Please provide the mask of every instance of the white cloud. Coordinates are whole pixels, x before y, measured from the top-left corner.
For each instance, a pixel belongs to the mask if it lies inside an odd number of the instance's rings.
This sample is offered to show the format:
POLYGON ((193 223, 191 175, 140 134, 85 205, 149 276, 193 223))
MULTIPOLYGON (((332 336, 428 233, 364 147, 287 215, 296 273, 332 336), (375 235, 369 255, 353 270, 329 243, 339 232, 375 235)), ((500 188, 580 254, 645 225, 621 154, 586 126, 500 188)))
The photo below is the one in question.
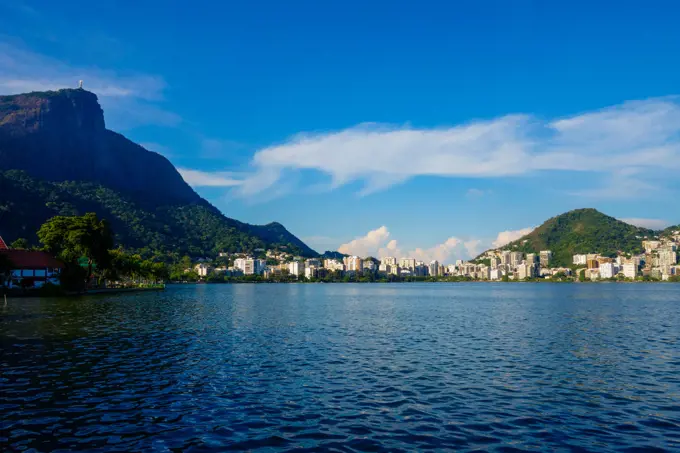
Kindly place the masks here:
POLYGON ((467 253, 468 257, 475 257, 482 253, 486 248, 484 245, 482 240, 478 239, 473 239, 464 242, 464 246, 467 253))
POLYGON ((618 219, 629 224, 640 227, 645 228, 656 230, 661 230, 666 228, 672 225, 672 223, 665 220, 660 219, 640 218, 622 218, 618 219))
MULTIPOLYGON (((642 181, 651 175, 672 174, 680 168, 680 106, 678 99, 669 97, 629 102, 613 107, 555 120, 544 120, 528 115, 511 115, 439 129, 419 129, 373 124, 365 124, 334 132, 297 134, 284 143, 257 150, 251 161, 252 172, 236 191, 243 196, 250 196, 278 189, 283 182, 289 182, 296 172, 314 170, 328 176, 331 190, 356 181, 364 183, 358 195, 365 195, 388 188, 417 176, 484 178, 510 177, 540 172, 563 171, 593 174, 592 184, 579 184, 579 190, 569 192, 574 195, 595 198, 619 197, 627 186, 637 195, 645 195, 658 188, 642 181), (604 187, 599 181, 609 182, 604 187)), ((466 195, 473 198, 485 194, 479 189, 470 189, 466 195)))
POLYGON ((243 181, 233 178, 231 173, 226 172, 220 173, 204 172, 190 169, 178 168, 178 171, 185 181, 188 184, 193 187, 229 187, 238 186, 243 181))
POLYGON ((508 230, 500 232, 492 243, 493 248, 499 248, 504 246, 532 232, 536 227, 529 227, 518 230, 508 230))
POLYGON ((338 251, 341 253, 351 255, 364 256, 375 255, 381 245, 386 243, 390 235, 390 234, 386 226, 382 226, 374 230, 368 232, 365 236, 357 238, 349 242, 338 247, 338 251))
POLYGON ((396 239, 390 239, 391 234, 386 226, 370 231, 365 235, 340 246, 337 251, 346 254, 364 257, 369 256, 380 258, 389 256, 399 258, 406 257, 429 263, 432 259, 443 263, 449 263, 459 259, 466 259, 476 257, 487 247, 483 247, 486 242, 480 239, 472 238, 465 240, 452 236, 442 243, 426 248, 402 249, 396 239))
POLYGON ((34 91, 56 90, 63 88, 76 87, 79 80, 84 80, 84 88, 97 94, 106 116, 107 124, 110 128, 119 130, 146 124, 169 126, 177 125, 182 120, 177 114, 165 110, 161 105, 166 87, 165 81, 159 76, 135 73, 124 74, 95 67, 75 66, 56 59, 20 48, 7 42, 0 41, 0 94, 13 94, 34 91))

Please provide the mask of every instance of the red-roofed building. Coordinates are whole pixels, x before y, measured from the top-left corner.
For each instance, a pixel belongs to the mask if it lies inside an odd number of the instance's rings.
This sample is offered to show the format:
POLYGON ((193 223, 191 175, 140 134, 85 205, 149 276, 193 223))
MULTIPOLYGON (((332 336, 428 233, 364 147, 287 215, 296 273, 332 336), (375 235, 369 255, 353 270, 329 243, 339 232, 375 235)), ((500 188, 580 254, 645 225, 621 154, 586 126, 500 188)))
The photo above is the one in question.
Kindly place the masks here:
POLYGON ((47 253, 39 251, 0 249, 0 253, 6 256, 12 264, 12 269, 10 273, 10 282, 9 287, 34 287, 38 288, 49 282, 56 285, 60 285, 59 276, 65 265, 47 253))
POLYGON ((2 237, 0 235, 0 251, 4 250, 8 250, 9 248, 6 244, 2 237))

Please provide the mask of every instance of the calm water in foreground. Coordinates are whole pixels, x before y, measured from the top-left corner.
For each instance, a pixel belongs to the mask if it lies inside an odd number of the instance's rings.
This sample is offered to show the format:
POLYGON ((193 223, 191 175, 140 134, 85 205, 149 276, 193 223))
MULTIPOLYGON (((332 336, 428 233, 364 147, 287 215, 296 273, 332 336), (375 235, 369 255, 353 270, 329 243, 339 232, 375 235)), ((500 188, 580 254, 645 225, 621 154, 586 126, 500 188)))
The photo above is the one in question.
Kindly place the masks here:
POLYGON ((374 451, 473 450, 499 451, 552 450, 575 451, 631 451, 680 450, 680 285, 550 284, 367 284, 243 285, 174 286, 164 292, 74 299, 12 300, 0 312, 0 450, 62 451, 154 451, 297 450, 374 451))

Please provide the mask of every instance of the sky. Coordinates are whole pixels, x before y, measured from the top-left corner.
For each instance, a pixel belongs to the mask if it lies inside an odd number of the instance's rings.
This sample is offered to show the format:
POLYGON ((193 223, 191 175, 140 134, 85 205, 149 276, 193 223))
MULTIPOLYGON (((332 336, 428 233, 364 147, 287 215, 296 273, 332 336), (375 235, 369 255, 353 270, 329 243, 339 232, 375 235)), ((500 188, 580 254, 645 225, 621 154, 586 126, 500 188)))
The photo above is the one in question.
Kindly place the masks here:
POLYGON ((680 223, 680 31, 678 2, 418 1, 169 2, 0 0, 0 94, 72 87, 82 78, 85 88, 98 94, 108 127, 168 158, 193 188, 228 216, 250 223, 280 222, 318 251, 335 250, 358 255, 403 256, 447 262, 468 257, 521 236, 551 217, 575 208, 591 207, 638 225, 657 228, 680 223))

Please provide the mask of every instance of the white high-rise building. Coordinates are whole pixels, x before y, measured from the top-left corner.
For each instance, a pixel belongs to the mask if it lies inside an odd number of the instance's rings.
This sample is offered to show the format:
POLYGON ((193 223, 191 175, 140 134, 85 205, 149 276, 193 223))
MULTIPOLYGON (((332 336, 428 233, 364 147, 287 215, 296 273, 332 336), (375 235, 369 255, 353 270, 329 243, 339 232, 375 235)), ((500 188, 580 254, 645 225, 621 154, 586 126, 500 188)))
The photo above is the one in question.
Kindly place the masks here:
POLYGON ((385 257, 381 259, 381 263, 392 266, 396 266, 397 264, 397 259, 394 257, 385 257))
POLYGON ((399 267, 403 269, 407 269, 411 271, 412 272, 414 272, 416 267, 416 260, 411 258, 401 258, 399 261, 399 267))
POLYGON ((361 272, 363 268, 363 261, 360 257, 354 256, 344 258, 344 263, 347 271, 352 272, 361 272))
POLYGON ((510 263, 512 266, 516 266, 520 264, 523 260, 524 257, 522 252, 511 252, 510 255, 510 263))
POLYGON ((245 266, 246 258, 238 258, 234 260, 234 267, 241 270, 241 271, 245 271, 245 266))
POLYGON ((429 275, 432 276, 438 276, 439 274, 439 268, 440 266, 438 260, 434 260, 430 262, 429 267, 429 275))
POLYGON ((309 267, 305 267, 304 274, 305 278, 310 279, 314 278, 318 276, 318 268, 315 266, 307 266, 309 267))
POLYGON ((600 278, 605 279, 613 278, 617 275, 619 271, 618 266, 614 263, 601 263, 599 267, 600 278))
POLYGON ((329 270, 332 271, 344 271, 345 267, 343 263, 337 260, 333 259, 328 259, 324 260, 324 267, 329 270))
POLYGON ((633 263, 629 263, 623 265, 622 271, 625 277, 631 279, 635 279, 638 273, 637 269, 638 269, 637 265, 633 263))
POLYGON ((304 271, 304 267, 303 263, 297 261, 293 261, 289 263, 288 268, 290 274, 292 275, 299 276, 303 275, 304 271))
POLYGON ((552 251, 548 250, 543 250, 545 251, 540 251, 540 261, 541 267, 549 267, 550 263, 552 260, 552 255, 553 257, 552 251))
POLYGON ((497 269, 501 262, 500 258, 496 256, 492 256, 490 259, 490 265, 491 269, 497 269))
POLYGON ((204 277, 205 277, 211 272, 212 268, 211 266, 205 263, 200 263, 195 265, 194 269, 199 276, 204 277))
POLYGON ((660 267, 669 266, 674 266, 677 262, 677 253, 671 249, 659 250, 658 262, 660 267))
POLYGON ((587 255, 583 254, 576 254, 578 255, 573 255, 573 264, 575 265, 579 265, 586 266, 587 264, 587 255))
POLYGON ((517 266, 518 280, 523 280, 528 278, 532 278, 532 276, 533 266, 527 263, 523 263, 517 266))

